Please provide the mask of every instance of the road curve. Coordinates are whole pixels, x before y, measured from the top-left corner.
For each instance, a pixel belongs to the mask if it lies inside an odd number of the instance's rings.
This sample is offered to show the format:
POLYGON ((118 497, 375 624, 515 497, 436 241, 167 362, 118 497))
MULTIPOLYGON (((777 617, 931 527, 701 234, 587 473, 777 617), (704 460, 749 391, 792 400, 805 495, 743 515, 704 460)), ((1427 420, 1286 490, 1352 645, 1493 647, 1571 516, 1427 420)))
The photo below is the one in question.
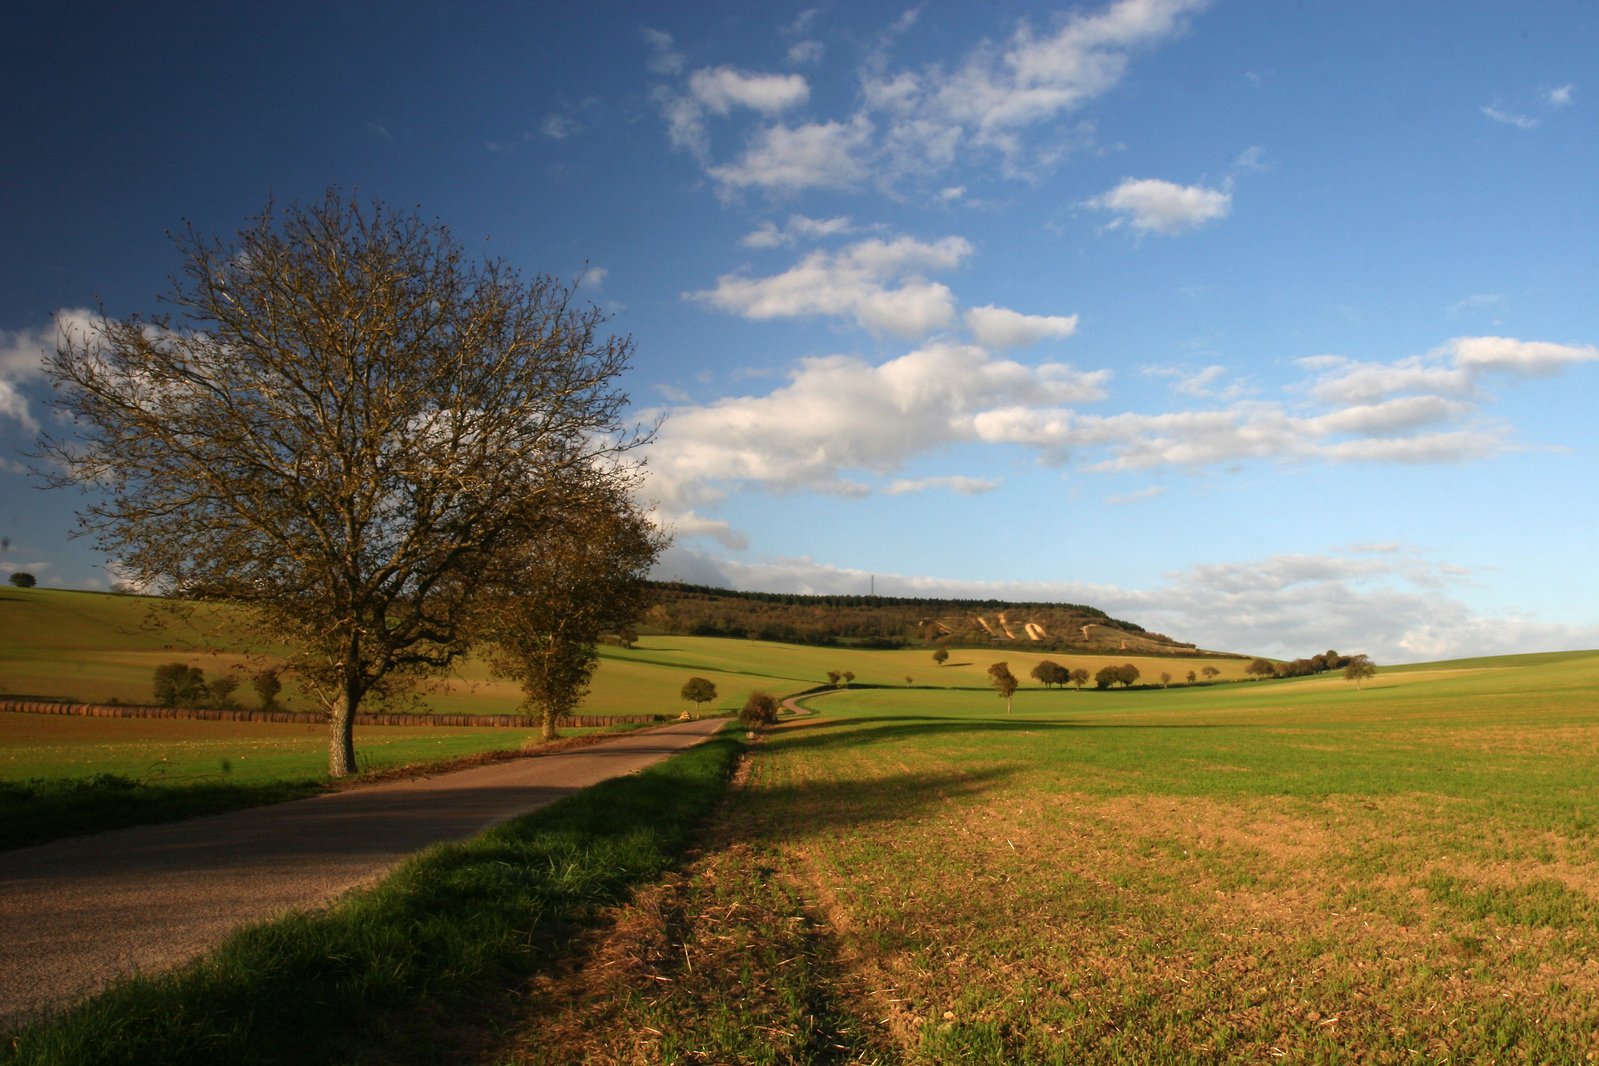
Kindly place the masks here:
POLYGON ((721 718, 677 723, 550 755, 490 764, 456 772, 401 780, 276 805, 77 838, 0 853, 0 1029, 10 1029, 30 1016, 58 1009, 127 973, 162 971, 197 957, 239 927, 294 909, 321 906, 353 887, 374 882, 408 856, 435 843, 458 840, 609 778, 635 772, 706 739, 723 725, 721 718))

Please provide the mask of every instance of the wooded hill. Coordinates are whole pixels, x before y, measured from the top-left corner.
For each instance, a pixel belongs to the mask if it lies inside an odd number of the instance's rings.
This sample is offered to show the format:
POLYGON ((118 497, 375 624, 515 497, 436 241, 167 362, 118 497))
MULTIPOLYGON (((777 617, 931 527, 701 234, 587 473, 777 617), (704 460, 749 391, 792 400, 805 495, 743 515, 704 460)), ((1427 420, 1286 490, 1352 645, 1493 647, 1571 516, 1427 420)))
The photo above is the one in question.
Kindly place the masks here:
POLYGON ((811 595, 736 591, 677 583, 656 584, 657 602, 645 613, 640 632, 732 637, 806 644, 893 648, 909 646, 1017 646, 1038 650, 1192 655, 1196 647, 1147 630, 1133 622, 1113 618, 1097 608, 1075 604, 1020 603, 998 600, 933 599, 846 595, 811 595))

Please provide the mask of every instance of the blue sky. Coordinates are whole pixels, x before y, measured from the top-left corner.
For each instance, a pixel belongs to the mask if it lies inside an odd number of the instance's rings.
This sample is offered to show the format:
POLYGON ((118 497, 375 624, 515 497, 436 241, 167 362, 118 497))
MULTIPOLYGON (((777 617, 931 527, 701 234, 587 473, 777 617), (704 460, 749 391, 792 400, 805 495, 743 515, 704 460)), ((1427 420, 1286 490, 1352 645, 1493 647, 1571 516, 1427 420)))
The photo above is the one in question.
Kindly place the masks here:
POLYGON ((1599 80, 1599 11, 1584 0, 1532 4, 1139 0, 1084 3, 502 3, 46 4, 11 6, 1 123, 12 160, 0 182, 0 571, 28 569, 49 585, 108 588, 116 569, 71 533, 75 496, 32 488, 21 451, 52 418, 37 361, 63 321, 152 310, 180 262, 166 234, 185 224, 226 236, 269 202, 316 199, 329 185, 441 218, 472 250, 571 279, 638 345, 627 387, 642 418, 666 416, 649 458, 648 495, 676 536, 659 576, 753 589, 971 595, 1086 602, 1201 646, 1287 656, 1363 649, 1383 662, 1599 645, 1599 80))

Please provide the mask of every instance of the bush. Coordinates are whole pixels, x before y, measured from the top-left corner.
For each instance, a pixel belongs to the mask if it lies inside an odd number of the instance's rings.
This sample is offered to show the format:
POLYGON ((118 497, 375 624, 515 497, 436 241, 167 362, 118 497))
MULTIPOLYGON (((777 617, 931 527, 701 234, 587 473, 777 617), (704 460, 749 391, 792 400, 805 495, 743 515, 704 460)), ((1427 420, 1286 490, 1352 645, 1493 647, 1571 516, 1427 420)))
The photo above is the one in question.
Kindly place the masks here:
POLYGON ((757 691, 750 695, 739 714, 739 720, 746 728, 753 729, 777 721, 778 702, 775 697, 765 692, 757 691))

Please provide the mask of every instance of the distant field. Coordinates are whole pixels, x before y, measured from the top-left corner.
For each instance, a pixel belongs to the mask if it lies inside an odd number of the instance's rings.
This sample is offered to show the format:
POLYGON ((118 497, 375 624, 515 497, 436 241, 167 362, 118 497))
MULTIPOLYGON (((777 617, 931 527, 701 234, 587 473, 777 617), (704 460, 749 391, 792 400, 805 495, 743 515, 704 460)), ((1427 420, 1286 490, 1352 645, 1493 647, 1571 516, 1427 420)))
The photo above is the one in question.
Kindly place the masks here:
POLYGON ((868 689, 814 699, 820 718, 791 722, 770 734, 723 825, 726 838, 683 876, 618 916, 625 942, 596 949, 606 966, 526 1009, 515 1061, 751 1061, 768 1043, 795 1062, 819 1047, 846 1047, 862 1061, 927 1063, 1456 1062, 1578 1063, 1599 1054, 1599 652, 1427 664, 1379 673, 1362 691, 1336 678, 1125 693, 1021 692, 1011 716, 991 693, 868 689))
MULTIPOLYGON (((783 694, 821 684, 830 670, 855 672, 857 684, 905 686, 984 687, 989 664, 1006 659, 1025 686, 1034 684, 1026 674, 1043 658, 1093 671, 1108 662, 1132 662, 1140 668, 1145 682, 1155 683, 1163 670, 1179 679, 1210 664, 1221 671, 1223 679, 1243 679, 1243 660, 1046 654, 1015 648, 953 649, 949 663, 939 668, 931 659, 931 649, 869 651, 755 642, 722 638, 657 636, 643 638, 635 649, 601 648, 602 666, 582 710, 594 714, 678 713, 688 706, 678 697, 684 680, 696 674, 712 679, 721 694, 712 709, 735 710, 756 687, 783 694)), ((0 696, 32 696, 88 702, 149 703, 153 671, 165 662, 184 661, 214 676, 235 668, 246 675, 276 660, 282 648, 228 646, 230 609, 216 606, 198 607, 194 625, 153 625, 159 601, 136 597, 42 589, 0 591, 0 696)), ((462 713, 513 713, 522 701, 517 684, 493 678, 481 661, 467 661, 448 681, 422 694, 423 709, 462 713)), ((311 700, 287 687, 281 701, 296 709, 315 709, 311 700)), ((250 706, 255 696, 246 682, 234 698, 250 706)))

